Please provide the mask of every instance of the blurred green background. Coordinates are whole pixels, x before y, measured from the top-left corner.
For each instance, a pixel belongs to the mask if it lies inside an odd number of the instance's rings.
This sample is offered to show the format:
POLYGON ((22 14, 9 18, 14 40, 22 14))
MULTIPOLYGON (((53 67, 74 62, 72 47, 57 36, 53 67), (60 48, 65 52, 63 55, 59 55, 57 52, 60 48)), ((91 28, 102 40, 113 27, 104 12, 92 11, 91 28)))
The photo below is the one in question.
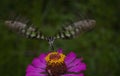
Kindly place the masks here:
POLYGON ((81 18, 76 16, 75 12, 79 13, 81 15, 85 16, 89 18, 93 18, 97 21, 96 26, 92 31, 88 32, 87 32, 76 38, 71 40, 59 40, 55 41, 55 48, 63 48, 64 52, 67 53, 73 50, 76 54, 77 52, 78 57, 82 56, 87 65, 87 71, 85 71, 85 76, 120 76, 120 22, 120 0, 0 0, 0 76, 25 76, 25 72, 27 65, 31 63, 34 57, 38 56, 39 54, 43 52, 47 52, 49 48, 48 43, 45 41, 39 40, 41 41, 27 39, 23 37, 16 34, 17 33, 11 32, 6 26, 5 28, 4 21, 5 19, 9 18, 11 12, 13 12, 29 18, 35 26, 40 27, 38 28, 47 35, 53 35, 65 24, 71 20, 75 21, 77 19, 81 18))

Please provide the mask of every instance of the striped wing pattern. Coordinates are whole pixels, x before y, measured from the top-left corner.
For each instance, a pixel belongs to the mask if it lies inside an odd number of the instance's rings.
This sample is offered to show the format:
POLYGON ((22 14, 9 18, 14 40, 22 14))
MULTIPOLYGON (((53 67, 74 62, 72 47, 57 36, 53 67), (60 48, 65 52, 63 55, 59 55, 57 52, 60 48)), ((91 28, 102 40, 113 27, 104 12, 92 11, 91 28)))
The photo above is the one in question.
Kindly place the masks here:
POLYGON ((83 32, 87 31, 91 29, 95 26, 96 21, 94 20, 83 20, 76 22, 70 25, 63 27, 63 29, 57 34, 56 34, 55 38, 57 38, 68 39, 73 38, 79 35, 83 32))
POLYGON ((6 20, 5 22, 6 26, 15 31, 18 33, 19 33, 27 38, 31 38, 40 39, 44 39, 42 40, 46 39, 44 35, 36 28, 32 25, 27 25, 27 23, 25 23, 18 21, 6 20))

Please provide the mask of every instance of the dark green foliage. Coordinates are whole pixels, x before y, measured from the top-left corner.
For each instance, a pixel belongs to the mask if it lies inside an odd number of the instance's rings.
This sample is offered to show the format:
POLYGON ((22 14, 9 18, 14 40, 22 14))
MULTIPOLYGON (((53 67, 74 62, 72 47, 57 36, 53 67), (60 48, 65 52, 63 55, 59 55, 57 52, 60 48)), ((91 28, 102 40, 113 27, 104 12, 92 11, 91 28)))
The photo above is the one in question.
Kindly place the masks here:
POLYGON ((119 76, 120 74, 120 44, 120 34, 119 36, 120 30, 120 22, 119 24, 120 18, 120 5, 119 7, 120 0, 30 0, 0 0, 0 76, 24 76, 27 65, 31 63, 33 58, 37 56, 41 53, 43 52, 47 52, 49 48, 47 42, 45 41, 39 40, 41 41, 35 40, 27 39, 18 35, 17 35, 13 32, 10 31, 4 24, 4 19, 5 21, 9 17, 11 13, 13 14, 15 13, 19 15, 19 14, 23 16, 28 17, 32 21, 34 25, 38 27, 47 35, 54 35, 63 25, 64 24, 68 24, 70 19, 71 20, 75 21, 77 20, 85 17, 85 16, 89 18, 94 18, 96 21, 96 27, 92 31, 84 33, 80 36, 79 37, 72 40, 59 40, 55 41, 55 48, 63 48, 64 52, 67 53, 71 51, 72 51, 76 52, 79 57, 82 56, 87 65, 87 71, 85 72, 86 76, 119 76), (81 15, 83 15, 83 17, 78 17, 77 12, 81 15))

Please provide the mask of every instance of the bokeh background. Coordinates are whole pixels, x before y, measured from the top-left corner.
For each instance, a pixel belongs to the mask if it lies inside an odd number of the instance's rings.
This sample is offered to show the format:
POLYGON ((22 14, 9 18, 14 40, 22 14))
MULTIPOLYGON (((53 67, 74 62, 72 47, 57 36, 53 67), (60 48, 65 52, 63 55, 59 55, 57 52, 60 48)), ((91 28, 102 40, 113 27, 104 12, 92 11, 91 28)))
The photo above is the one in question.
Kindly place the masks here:
POLYGON ((81 55, 84 59, 84 61, 87 65, 87 69, 85 72, 85 76, 120 76, 120 22, 120 0, 0 0, 0 76, 25 76, 25 72, 27 65, 31 63, 34 57, 38 56, 39 54, 43 52, 47 52, 49 48, 48 43, 45 41, 39 40, 35 40, 27 39, 12 32, 4 25, 4 21, 10 17, 10 13, 13 12, 18 15, 21 15, 30 19, 35 26, 39 27, 40 30, 46 34, 44 35, 53 35, 65 24, 69 23, 70 20, 76 21, 77 19, 90 18, 94 18, 96 21, 96 26, 92 31, 84 33, 78 37, 74 39, 70 40, 59 40, 55 41, 55 48, 62 48, 66 54, 72 51, 76 52, 79 58, 81 55), (79 13, 82 17, 78 17, 75 12, 79 13))

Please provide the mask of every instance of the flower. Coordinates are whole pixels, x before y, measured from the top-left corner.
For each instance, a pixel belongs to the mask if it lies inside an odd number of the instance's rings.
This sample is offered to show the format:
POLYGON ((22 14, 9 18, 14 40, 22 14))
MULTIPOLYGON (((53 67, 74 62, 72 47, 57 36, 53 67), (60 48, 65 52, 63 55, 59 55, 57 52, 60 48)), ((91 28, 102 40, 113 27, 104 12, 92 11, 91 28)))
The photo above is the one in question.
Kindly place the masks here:
POLYGON ((77 58, 76 54, 73 52, 68 53, 70 54, 65 55, 63 54, 62 49, 57 50, 59 51, 54 52, 50 52, 46 54, 44 53, 40 54, 40 56, 36 58, 32 61, 32 64, 29 64, 26 70, 26 76, 84 76, 84 74, 82 72, 86 70, 86 65, 83 61, 82 63, 82 58, 77 58))

